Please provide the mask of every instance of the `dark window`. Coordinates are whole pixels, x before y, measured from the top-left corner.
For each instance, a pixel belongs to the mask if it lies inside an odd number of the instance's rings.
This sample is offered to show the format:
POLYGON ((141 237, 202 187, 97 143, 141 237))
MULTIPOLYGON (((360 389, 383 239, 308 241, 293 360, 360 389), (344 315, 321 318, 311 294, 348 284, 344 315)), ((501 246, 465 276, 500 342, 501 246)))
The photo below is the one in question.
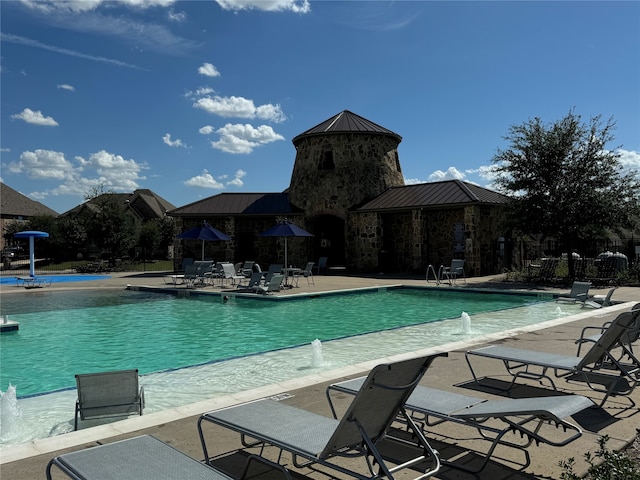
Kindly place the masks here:
POLYGON ((331 170, 335 168, 333 157, 333 153, 330 149, 324 152, 324 153, 321 161, 319 167, 320 170, 331 170))

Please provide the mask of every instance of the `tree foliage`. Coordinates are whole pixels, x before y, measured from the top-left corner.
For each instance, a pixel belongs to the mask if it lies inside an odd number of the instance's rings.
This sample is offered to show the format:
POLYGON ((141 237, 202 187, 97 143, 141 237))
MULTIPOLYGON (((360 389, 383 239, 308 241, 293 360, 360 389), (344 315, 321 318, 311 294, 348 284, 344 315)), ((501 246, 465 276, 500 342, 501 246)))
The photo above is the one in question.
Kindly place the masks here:
POLYGON ((560 241, 568 255, 570 275, 574 275, 571 251, 581 242, 598 235, 602 235, 605 229, 632 227, 640 211, 640 183, 637 172, 624 173, 617 151, 606 147, 614 139, 613 132, 615 124, 611 118, 606 122, 599 116, 591 118, 588 124, 582 122, 581 117, 570 111, 566 117, 552 124, 544 124, 538 117, 519 125, 511 126, 505 138, 511 144, 507 150, 499 150, 493 159, 497 190, 511 196, 513 200, 509 206, 509 222, 511 227, 529 233, 554 237, 560 241))

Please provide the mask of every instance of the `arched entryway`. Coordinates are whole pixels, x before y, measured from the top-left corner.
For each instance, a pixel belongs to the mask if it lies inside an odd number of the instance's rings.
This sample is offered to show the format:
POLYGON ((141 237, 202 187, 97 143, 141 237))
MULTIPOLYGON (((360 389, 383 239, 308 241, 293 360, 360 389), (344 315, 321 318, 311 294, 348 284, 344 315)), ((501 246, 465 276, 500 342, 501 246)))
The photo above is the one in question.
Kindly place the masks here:
POLYGON ((320 215, 309 220, 308 225, 310 232, 314 234, 313 242, 314 258, 327 257, 329 265, 338 266, 342 266, 346 264, 345 246, 345 221, 337 216, 329 215, 320 215))

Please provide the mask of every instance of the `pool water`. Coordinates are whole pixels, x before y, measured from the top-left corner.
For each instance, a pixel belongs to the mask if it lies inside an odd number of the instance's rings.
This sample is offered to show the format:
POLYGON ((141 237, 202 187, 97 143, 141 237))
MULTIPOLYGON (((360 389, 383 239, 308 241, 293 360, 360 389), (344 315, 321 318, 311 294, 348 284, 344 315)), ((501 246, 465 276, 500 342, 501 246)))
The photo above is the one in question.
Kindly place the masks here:
POLYGON ((396 288, 368 293, 346 294, 282 301, 264 301, 234 297, 230 302, 222 302, 220 297, 179 298, 157 293, 128 291, 52 292, 27 299, 9 298, 2 302, 2 313, 21 324, 19 332, 0 335, 0 390, 5 391, 10 383, 17 387, 18 396, 27 396, 75 386, 74 374, 107 370, 137 368, 144 374, 227 360, 308 344, 317 338, 323 342, 365 334, 460 317, 463 311, 473 317, 483 313, 501 311, 539 303, 542 297, 530 295, 512 295, 485 293, 468 293, 431 289, 396 288))
MULTIPOLYGON (((112 278, 108 275, 89 275, 81 274, 83 275, 69 274, 57 274, 49 275, 43 274, 45 275, 36 275, 36 277, 45 278, 53 283, 72 282, 102 280, 112 278)), ((5 275, 0 277, 0 284, 7 285, 16 284, 16 276, 11 276, 5 275)), ((29 276, 27 275, 19 275, 22 276, 29 276)))

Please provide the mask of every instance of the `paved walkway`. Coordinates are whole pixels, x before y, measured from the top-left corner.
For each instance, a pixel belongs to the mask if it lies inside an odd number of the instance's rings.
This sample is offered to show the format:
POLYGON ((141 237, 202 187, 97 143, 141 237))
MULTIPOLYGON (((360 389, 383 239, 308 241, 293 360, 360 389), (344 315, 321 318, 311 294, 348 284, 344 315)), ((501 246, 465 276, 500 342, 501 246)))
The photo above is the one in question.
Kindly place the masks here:
MULTIPOLYGON (((43 478, 47 462, 56 454, 146 433, 153 435, 197 459, 203 456, 196 428, 197 419, 201 413, 248 400, 285 393, 292 395, 283 402, 330 416, 325 394, 326 386, 340 380, 366 374, 379 360, 262 388, 240 394, 146 415, 31 443, 0 450, 0 478, 5 479, 28 479, 43 478)), ((582 437, 565 447, 529 446, 531 457, 528 465, 522 452, 500 447, 480 478, 532 479, 537 478, 558 479, 561 472, 558 462, 573 457, 577 460, 577 474, 587 470, 582 455, 588 451, 595 452, 599 435, 610 435, 610 448, 621 448, 634 438, 640 421, 639 408, 625 397, 615 397, 606 403, 605 408, 590 410, 573 419, 586 431, 582 437)), ((507 345, 558 353, 575 352, 574 339, 578 337, 583 326, 601 324, 615 316, 616 308, 601 310, 588 310, 569 323, 560 322, 541 330, 526 330, 508 338, 496 337, 492 340, 507 345)), ((450 349, 448 358, 438 358, 424 377, 422 384, 450 391, 495 399, 500 397, 497 390, 478 387, 470 382, 471 375, 464 359, 464 351, 478 343, 467 342, 450 349)), ((480 458, 476 452, 486 451, 487 442, 480 439, 476 431, 467 427, 447 423, 430 429, 427 437, 444 458, 456 457, 456 462, 473 463, 480 458)), ((1 295, 32 295, 61 289, 110 288, 120 289, 130 285, 166 287, 163 276, 156 274, 129 274, 123 273, 106 280, 75 283, 53 283, 49 288, 28 290, 11 285, 0 285, 1 295)), ((412 285, 426 285, 424 278, 315 276, 315 286, 307 285, 306 279, 300 279, 300 286, 284 294, 403 284, 412 285)), ((217 466, 237 476, 250 449, 242 449, 238 434, 212 425, 207 431, 217 466)), ((501 288, 531 290, 525 285, 507 284, 499 276, 470 279, 454 288, 501 288)), ((511 396, 542 396, 554 393, 550 388, 531 381, 522 381, 523 385, 512 389, 511 396)), ((499 363, 478 359, 478 370, 500 380, 507 380, 499 363)), ((640 288, 623 287, 614 292, 614 300, 640 303, 640 288)), ((296 479, 320 479, 330 477, 308 469, 297 469, 291 465, 291 458, 286 455, 282 459, 292 470, 296 479)), ((586 395, 596 399, 600 396, 580 385, 560 381, 562 392, 586 395)), ((455 469, 445 468, 434 478, 451 479, 472 477, 455 469)), ((640 405, 640 388, 629 397, 640 405)), ((277 459, 276 449, 269 449, 266 454, 271 459, 277 459)), ((343 408, 349 400, 343 395, 338 401, 343 408)), ((397 476, 401 480, 412 478, 406 472, 397 476)), ((349 478, 332 471, 332 478, 349 478)), ((222 292, 221 288, 205 287, 212 292, 222 292)), ((414 354, 427 354, 435 352, 425 350, 414 354)), ((594 291, 604 295, 607 289, 594 291)), ((452 288, 443 284, 438 288, 452 288)), ((54 478, 67 478, 57 474, 54 478)))

